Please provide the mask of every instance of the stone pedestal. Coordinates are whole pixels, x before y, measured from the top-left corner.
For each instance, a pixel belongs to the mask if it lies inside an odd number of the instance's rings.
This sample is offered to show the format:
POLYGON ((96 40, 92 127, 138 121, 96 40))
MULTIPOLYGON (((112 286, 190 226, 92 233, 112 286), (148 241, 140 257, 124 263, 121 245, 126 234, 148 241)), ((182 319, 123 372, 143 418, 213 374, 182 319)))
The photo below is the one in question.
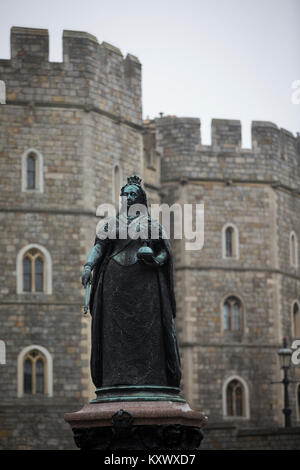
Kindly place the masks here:
POLYGON ((202 413, 192 410, 183 399, 175 401, 147 399, 141 399, 137 396, 137 400, 117 400, 97 402, 97 399, 86 405, 79 411, 65 415, 65 420, 71 425, 76 445, 81 449, 118 450, 144 450, 148 451, 159 450, 195 450, 199 449, 203 434, 201 429, 205 423, 206 418, 202 413))

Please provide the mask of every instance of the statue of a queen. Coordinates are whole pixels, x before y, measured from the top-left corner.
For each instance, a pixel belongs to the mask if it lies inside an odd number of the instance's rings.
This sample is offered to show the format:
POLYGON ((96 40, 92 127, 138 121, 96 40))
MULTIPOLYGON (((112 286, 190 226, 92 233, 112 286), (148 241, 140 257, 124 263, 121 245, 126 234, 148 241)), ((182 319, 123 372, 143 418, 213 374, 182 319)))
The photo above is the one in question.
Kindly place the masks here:
POLYGON ((86 287, 91 280, 91 292, 89 305, 92 318, 92 336, 91 373, 93 382, 97 388, 132 386, 154 386, 179 387, 181 375, 180 362, 174 323, 176 308, 173 280, 173 259, 170 243, 162 226, 151 217, 148 211, 146 194, 141 185, 141 179, 135 175, 128 178, 128 182, 121 190, 123 204, 119 213, 113 218, 105 223, 101 233, 97 233, 95 243, 89 255, 82 274, 82 284, 86 287), (151 225, 158 227, 156 238, 151 238, 151 225), (132 214, 133 206, 143 209, 132 214), (132 229, 127 231, 127 236, 123 237, 124 227, 132 229), (147 237, 142 238, 146 226, 147 237), (114 227, 114 236, 111 236, 111 227, 114 227))

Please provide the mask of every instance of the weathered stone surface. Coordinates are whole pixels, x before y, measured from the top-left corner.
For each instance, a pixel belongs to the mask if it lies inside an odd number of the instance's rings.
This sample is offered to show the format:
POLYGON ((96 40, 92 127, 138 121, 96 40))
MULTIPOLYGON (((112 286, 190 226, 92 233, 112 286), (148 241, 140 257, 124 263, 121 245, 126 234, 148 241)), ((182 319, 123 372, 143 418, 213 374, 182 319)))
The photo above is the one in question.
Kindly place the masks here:
POLYGON ((299 450, 300 444, 300 427, 287 428, 277 427, 263 427, 241 428, 236 424, 217 423, 205 428, 205 437, 201 445, 201 450, 276 450, 299 450))
POLYGON ((115 164, 121 165, 123 180, 134 171, 142 173, 142 162, 141 65, 135 57, 129 55, 125 60, 112 46, 100 45, 90 34, 66 31, 63 38, 64 63, 52 63, 48 61, 48 31, 14 27, 11 32, 11 60, 0 60, 0 78, 5 81, 7 93, 7 105, 1 105, 0 114, 1 231, 0 242, 1 257, 0 262, 0 339, 6 343, 7 364, 1 367, 0 402, 0 448, 69 448, 73 438, 63 421, 63 413, 78 408, 88 399, 93 397, 89 376, 90 334, 90 319, 83 317, 82 310, 84 295, 80 280, 82 267, 94 241, 96 225, 99 220, 95 215, 98 204, 112 202, 112 177, 115 164), (26 347, 34 344, 42 346, 48 350, 53 360, 53 397, 30 396, 17 397, 17 365, 19 353, 26 347), (52 294, 16 294, 16 262, 19 251, 25 246, 32 243, 40 244, 48 250, 52 260, 52 294), (43 157, 44 192, 22 192, 22 155, 29 149, 36 149, 43 157), (29 432, 31 422, 35 432, 29 432))
MULTIPOLYGON (((190 119, 167 116, 155 120, 157 148, 160 152, 162 161, 162 189, 165 203, 204 203, 204 246, 202 250, 186 252, 180 239, 173 242, 176 260, 176 289, 178 308, 177 327, 181 341, 180 345, 183 358, 184 396, 195 407, 203 410, 209 416, 209 422, 237 422, 241 427, 256 426, 275 426, 283 424, 282 406, 282 385, 271 385, 271 381, 279 381, 281 377, 277 353, 284 335, 292 345, 292 303, 300 298, 300 270, 290 265, 290 247, 289 238, 292 230, 300 237, 299 161, 298 138, 269 122, 252 122, 252 149, 240 149, 240 122, 227 120, 213 120, 212 146, 201 146, 200 123, 190 119), (241 377, 248 384, 250 413, 248 419, 224 418, 224 382, 231 376, 241 377), (222 325, 222 303, 230 294, 240 298, 243 306, 242 330, 237 334, 224 331, 222 325), (222 256, 222 229, 226 223, 235 224, 239 233, 239 257, 227 259, 222 256)), ((298 424, 299 410, 296 397, 297 383, 293 383, 289 387, 293 425, 298 424)), ((292 367, 290 373, 293 379, 299 380, 299 368, 292 367)))

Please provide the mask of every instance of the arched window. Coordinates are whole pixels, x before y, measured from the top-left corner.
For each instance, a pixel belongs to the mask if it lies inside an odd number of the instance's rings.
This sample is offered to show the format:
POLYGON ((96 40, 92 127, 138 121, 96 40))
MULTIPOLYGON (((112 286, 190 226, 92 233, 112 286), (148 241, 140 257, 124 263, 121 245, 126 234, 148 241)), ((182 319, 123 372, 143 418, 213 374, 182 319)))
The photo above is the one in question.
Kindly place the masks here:
POLYGON ((300 339, 300 309, 299 304, 296 300, 293 304, 292 309, 292 326, 293 330, 292 331, 293 337, 298 338, 300 339))
POLYGON ((19 355, 18 360, 18 396, 29 395, 44 394, 52 397, 53 391, 52 366, 52 359, 48 351, 41 346, 35 345, 26 347, 19 355))
POLYGON ((119 204, 119 200, 122 183, 122 170, 120 165, 116 164, 113 168, 112 181, 112 188, 113 192, 112 197, 114 203, 118 206, 119 204))
POLYGON ((36 248, 32 248, 25 253, 23 259, 23 288, 24 292, 43 292, 45 289, 45 271, 44 264, 45 266, 44 258, 43 254, 38 250, 36 248))
POLYGON ((46 389, 45 378, 46 359, 42 353, 38 350, 33 349, 27 353, 24 359, 24 394, 44 394, 46 389))
POLYGON ((29 244, 20 250, 18 254, 16 271, 17 275, 17 294, 26 293, 41 293, 52 294, 52 261, 49 252, 43 246, 36 244, 29 244))
POLYGON ((234 231, 232 227, 227 227, 225 232, 226 244, 226 257, 231 257, 233 256, 234 240, 234 231))
POLYGON ((27 189, 36 189, 37 187, 37 158, 35 154, 34 153, 30 153, 27 158, 27 189))
POLYGON ((242 384, 238 381, 237 380, 233 380, 228 384, 226 393, 227 405, 227 415, 230 416, 243 416, 244 401, 243 390, 242 384))
POLYGON ((22 191, 25 192, 27 191, 32 192, 43 192, 43 158, 40 152, 34 149, 28 149, 22 156, 22 191))
POLYGON ((238 259, 239 257, 239 247, 238 230, 236 226, 232 224, 227 224, 223 227, 222 232, 222 246, 223 258, 233 258, 238 259))
POLYGON ((223 386, 223 411, 224 417, 240 417, 249 418, 250 413, 249 404, 249 398, 248 389, 247 385, 245 381, 239 377, 231 377, 226 380, 223 386))
POLYGON ((236 332, 242 330, 242 305, 240 300, 237 297, 231 296, 227 297, 223 304, 223 327, 225 331, 231 331, 236 332))
POLYGON ((296 267, 298 267, 298 242, 296 234, 293 230, 290 235, 290 262, 291 266, 296 267))

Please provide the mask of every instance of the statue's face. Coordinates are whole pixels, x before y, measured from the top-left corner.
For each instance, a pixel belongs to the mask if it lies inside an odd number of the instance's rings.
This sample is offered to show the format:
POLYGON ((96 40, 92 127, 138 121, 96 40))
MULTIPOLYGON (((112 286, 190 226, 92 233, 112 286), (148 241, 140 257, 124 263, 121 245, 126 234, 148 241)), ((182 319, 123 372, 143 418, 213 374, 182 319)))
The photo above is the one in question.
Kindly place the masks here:
POLYGON ((128 185, 123 191, 123 196, 127 198, 127 207, 131 206, 131 205, 140 203, 140 192, 138 188, 132 185, 128 185))

